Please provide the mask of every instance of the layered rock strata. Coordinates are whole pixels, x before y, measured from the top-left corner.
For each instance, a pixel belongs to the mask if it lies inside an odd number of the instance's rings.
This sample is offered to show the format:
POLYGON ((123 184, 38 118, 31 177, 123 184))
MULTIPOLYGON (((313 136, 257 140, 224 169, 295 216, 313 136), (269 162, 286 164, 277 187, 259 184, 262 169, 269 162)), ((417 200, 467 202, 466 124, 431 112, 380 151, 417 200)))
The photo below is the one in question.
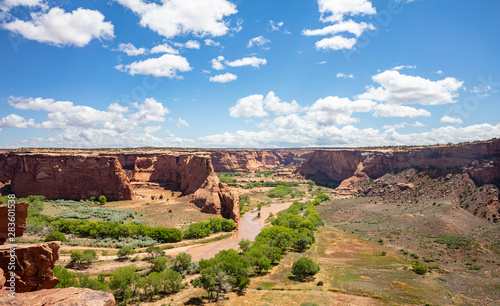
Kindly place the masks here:
POLYGON ((239 214, 238 199, 229 189, 226 185, 220 182, 213 168, 210 157, 206 154, 182 154, 171 153, 144 157, 136 157, 133 173, 132 182, 157 182, 165 184, 172 189, 182 191, 184 195, 188 195, 192 196, 193 202, 205 212, 219 214, 226 218, 234 219, 237 223, 239 219, 239 214))
POLYGON ((30 154, 18 154, 16 166, 12 177, 11 190, 18 198, 30 195, 42 195, 49 199, 66 199, 77 200, 104 195, 110 201, 134 199, 134 194, 129 181, 118 160, 114 157, 103 157, 87 155, 30 154))

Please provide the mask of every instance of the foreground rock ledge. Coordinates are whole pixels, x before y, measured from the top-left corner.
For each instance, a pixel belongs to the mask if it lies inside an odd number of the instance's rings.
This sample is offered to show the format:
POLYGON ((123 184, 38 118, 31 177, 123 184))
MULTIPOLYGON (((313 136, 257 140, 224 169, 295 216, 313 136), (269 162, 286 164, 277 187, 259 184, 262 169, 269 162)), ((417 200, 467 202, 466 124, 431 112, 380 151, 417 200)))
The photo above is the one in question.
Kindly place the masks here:
POLYGON ((22 293, 16 294, 14 300, 8 297, 8 292, 4 290, 0 290, 0 304, 2 302, 8 305, 18 306, 23 305, 28 306, 48 306, 52 305, 63 306, 115 306, 115 301, 114 297, 111 293, 82 288, 75 288, 71 287, 69 288, 47 289, 34 292, 22 293))
POLYGON ((59 281, 54 275, 53 271, 55 263, 59 258, 60 242, 50 242, 39 245, 23 246, 16 245, 7 245, 0 246, 0 269, 3 269, 3 273, 7 274, 10 257, 9 251, 11 247, 15 246, 15 257, 16 291, 17 293, 34 291, 44 289, 50 289, 55 287, 59 281))

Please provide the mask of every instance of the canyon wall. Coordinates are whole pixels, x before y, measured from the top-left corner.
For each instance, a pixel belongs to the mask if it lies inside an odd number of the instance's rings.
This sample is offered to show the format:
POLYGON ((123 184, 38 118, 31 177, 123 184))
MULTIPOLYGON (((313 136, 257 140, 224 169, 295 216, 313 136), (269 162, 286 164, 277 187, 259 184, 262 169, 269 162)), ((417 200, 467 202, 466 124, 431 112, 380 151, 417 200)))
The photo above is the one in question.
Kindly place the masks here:
POLYGON ((407 168, 426 169, 434 169, 446 173, 466 171, 474 179, 477 184, 485 184, 490 183, 497 184, 500 177, 500 140, 494 140, 485 142, 444 146, 414 148, 400 151, 390 150, 316 150, 312 156, 297 169, 298 173, 321 184, 335 187, 344 180, 354 177, 361 177, 365 175, 371 178, 377 178, 387 173, 396 172, 407 168))
POLYGON ((214 168, 216 172, 237 172, 241 173, 262 171, 280 168, 286 166, 296 166, 307 160, 311 156, 312 152, 311 150, 209 150, 214 168))
POLYGON ((147 157, 136 157, 132 178, 132 182, 156 182, 165 184, 170 189, 182 191, 184 195, 188 195, 192 196, 193 202, 205 212, 219 214, 226 218, 234 219, 237 223, 239 219, 239 212, 238 199, 229 189, 226 185, 220 182, 215 172, 209 155, 201 153, 196 154, 190 153, 186 154, 172 153, 158 154, 147 157))
POLYGON ((118 160, 114 157, 102 157, 87 155, 32 154, 16 154, 16 167, 12 176, 11 191, 18 197, 24 197, 30 195, 43 195, 48 199, 66 199, 77 200, 104 195, 110 201, 134 199, 134 194, 129 181, 118 160))

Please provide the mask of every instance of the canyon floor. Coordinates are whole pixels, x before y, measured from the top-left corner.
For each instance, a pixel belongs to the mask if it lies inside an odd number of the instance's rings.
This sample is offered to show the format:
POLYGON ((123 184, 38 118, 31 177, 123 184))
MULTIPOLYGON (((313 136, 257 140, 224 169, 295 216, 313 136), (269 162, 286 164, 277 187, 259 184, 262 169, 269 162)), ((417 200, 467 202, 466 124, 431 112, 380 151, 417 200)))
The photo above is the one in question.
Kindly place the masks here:
MULTIPOLYGON (((221 297, 218 302, 209 302, 203 289, 190 286, 176 294, 143 302, 140 305, 300 305, 307 302, 323 305, 500 305, 500 226, 472 214, 458 205, 444 193, 442 197, 430 197, 417 203, 386 195, 338 196, 333 189, 309 184, 307 180, 295 176, 277 177, 272 172, 232 176, 230 190, 250 200, 240 208, 255 225, 240 228, 240 233, 259 232, 272 211, 274 215, 294 200, 310 199, 319 193, 330 194, 330 199, 316 208, 326 223, 316 234, 316 242, 305 253, 287 253, 282 261, 265 275, 254 277, 244 294, 229 293, 221 297), (291 270, 293 262, 303 256, 309 256, 319 264, 321 270, 311 281, 301 282, 293 280, 291 270), (295 195, 293 200, 289 194, 280 199, 268 197, 271 187, 251 187, 252 183, 279 180, 300 183, 293 188, 295 195), (416 274, 411 268, 412 261, 417 258, 431 269, 424 276, 416 274), (256 216, 261 205, 261 217, 256 216), (317 286, 319 280, 323 281, 323 286, 317 286)), ((109 202, 104 206, 113 209, 130 209, 148 225, 175 227, 185 229, 187 225, 214 216, 203 213, 178 192, 169 191, 157 184, 138 184, 133 187, 138 199, 130 201, 109 202)), ((135 266, 142 272, 151 265, 144 248, 137 248, 132 260, 116 259, 117 248, 95 247, 89 246, 92 239, 72 238, 74 246, 63 244, 58 265, 66 266, 69 261, 69 253, 74 250, 93 249, 100 255, 99 261, 83 268, 68 270, 97 277, 101 273, 109 274, 118 267, 135 266), (107 256, 101 256, 102 250, 110 250, 107 256)), ((187 251, 196 260, 225 246, 237 248, 238 232, 228 234, 220 233, 205 238, 160 245, 168 256, 187 251)), ((47 204, 44 213, 54 216, 73 208, 47 204)), ((39 242, 43 237, 28 233, 21 239, 25 242, 39 242)), ((188 276, 183 282, 188 282, 199 275, 188 276)))

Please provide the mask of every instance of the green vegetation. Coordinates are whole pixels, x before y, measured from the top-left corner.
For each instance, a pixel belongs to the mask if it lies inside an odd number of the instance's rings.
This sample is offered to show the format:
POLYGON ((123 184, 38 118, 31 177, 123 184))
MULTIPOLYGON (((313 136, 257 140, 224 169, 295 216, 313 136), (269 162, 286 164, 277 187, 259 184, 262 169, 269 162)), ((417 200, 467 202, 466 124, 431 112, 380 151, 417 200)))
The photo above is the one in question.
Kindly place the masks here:
POLYGON ((245 204, 249 204, 251 203, 250 196, 248 195, 239 195, 239 202, 240 212, 243 209, 245 204))
POLYGON ((102 196, 99 196, 98 200, 101 205, 102 205, 106 204, 107 200, 107 199, 104 195, 100 195, 102 196))
POLYGON ((84 265, 93 263, 93 262, 97 261, 98 258, 95 250, 93 250, 87 249, 82 252, 77 250, 73 251, 70 255, 71 261, 70 259, 69 265, 72 266, 76 264, 80 265, 84 265))
POLYGON ((270 198, 283 198, 287 195, 293 193, 293 189, 289 187, 281 185, 278 185, 278 186, 270 190, 268 194, 270 198))
POLYGON ((131 255, 135 254, 135 252, 132 246, 124 246, 118 251, 117 256, 121 258, 126 258, 128 259, 131 255))
POLYGON ((216 173, 219 178, 228 177, 239 177, 244 176, 240 173, 234 172, 218 172, 216 173))
POLYGON ((66 238, 64 234, 58 231, 52 231, 54 232, 50 232, 46 237, 44 241, 46 242, 53 241, 58 241, 65 242, 66 240, 66 238))
POLYGON ((256 178, 257 177, 261 177, 262 176, 267 177, 271 176, 276 173, 276 170, 267 170, 265 171, 259 171, 255 173, 256 178))
POLYGON ((220 179, 219 177, 220 182, 228 184, 235 183, 237 183, 237 180, 232 178, 221 177, 220 179))
POLYGON ((457 236, 439 236, 435 237, 432 238, 434 238, 434 242, 441 244, 446 244, 447 247, 451 249, 467 249, 469 250, 476 246, 476 245, 473 240, 470 239, 465 237, 457 236))
POLYGON ((418 260, 414 260, 412 263, 412 268, 416 274, 425 275, 425 272, 426 274, 428 267, 424 265, 418 260))
POLYGON ((122 209, 100 208, 94 208, 81 206, 71 210, 67 210, 62 212, 57 215, 60 217, 66 219, 78 219, 83 220, 92 218, 92 217, 101 219, 105 221, 124 223, 125 220, 129 219, 134 217, 136 213, 129 209, 122 209))
POLYGON ((234 220, 230 219, 223 219, 216 217, 208 219, 195 223, 191 224, 184 234, 184 238, 191 239, 202 238, 221 231, 228 232, 234 230, 236 226, 234 220))
POLYGON ((318 273, 320 269, 319 267, 311 258, 307 257, 303 257, 293 263, 292 270, 292 274, 300 280, 303 281, 308 278, 308 277, 313 276, 318 273))

